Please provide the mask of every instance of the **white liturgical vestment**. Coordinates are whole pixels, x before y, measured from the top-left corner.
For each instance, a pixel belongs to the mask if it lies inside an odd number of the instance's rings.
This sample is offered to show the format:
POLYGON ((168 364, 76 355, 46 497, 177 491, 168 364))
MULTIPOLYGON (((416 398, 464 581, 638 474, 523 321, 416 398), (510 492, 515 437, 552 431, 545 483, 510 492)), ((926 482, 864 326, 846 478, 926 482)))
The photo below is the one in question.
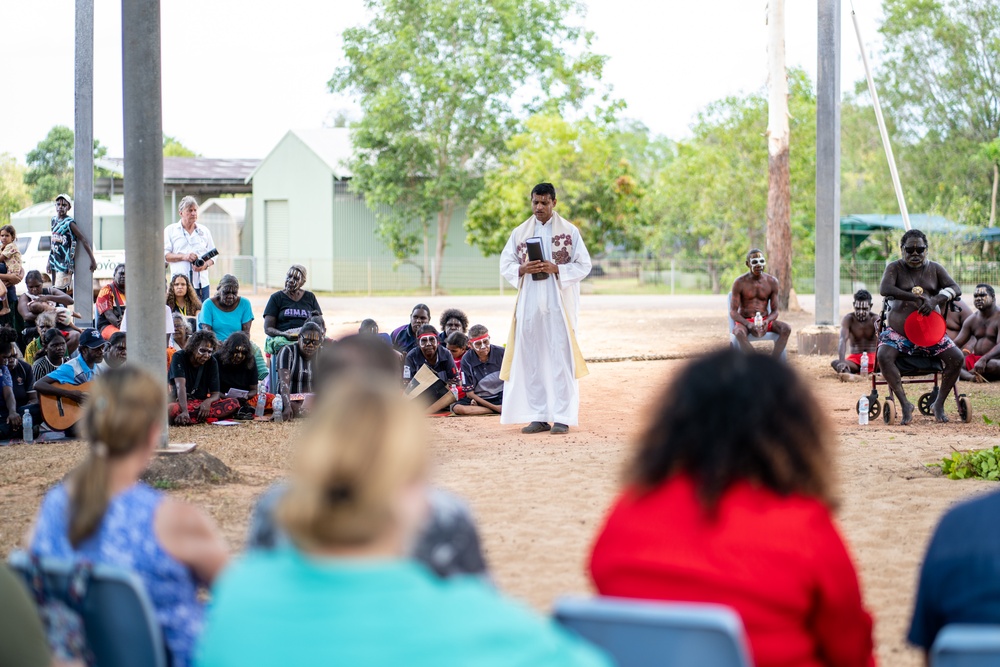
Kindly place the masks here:
POLYGON ((576 227, 555 213, 544 225, 533 216, 513 231, 500 257, 500 270, 503 277, 519 291, 501 374, 505 381, 501 423, 512 424, 535 421, 561 423, 572 427, 578 424, 579 401, 578 380, 588 372, 575 338, 578 314, 580 283, 591 271, 590 256, 576 227), (543 257, 559 266, 559 274, 550 274, 546 280, 534 280, 530 274, 518 277, 519 267, 527 258, 526 240, 532 237, 541 237, 543 257))

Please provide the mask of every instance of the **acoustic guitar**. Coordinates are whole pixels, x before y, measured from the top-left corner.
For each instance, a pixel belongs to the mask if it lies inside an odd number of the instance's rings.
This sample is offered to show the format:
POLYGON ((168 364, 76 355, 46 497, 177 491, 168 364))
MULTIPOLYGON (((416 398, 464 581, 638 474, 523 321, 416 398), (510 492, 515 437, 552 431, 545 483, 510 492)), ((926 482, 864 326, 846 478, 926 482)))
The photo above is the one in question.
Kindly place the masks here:
MULTIPOLYGON (((71 427, 82 417, 83 409, 81 404, 69 398, 44 394, 40 392, 38 394, 42 416, 45 422, 54 430, 63 431, 71 427)), ((69 391, 75 390, 88 393, 91 385, 90 381, 79 385, 51 383, 56 387, 69 391)))

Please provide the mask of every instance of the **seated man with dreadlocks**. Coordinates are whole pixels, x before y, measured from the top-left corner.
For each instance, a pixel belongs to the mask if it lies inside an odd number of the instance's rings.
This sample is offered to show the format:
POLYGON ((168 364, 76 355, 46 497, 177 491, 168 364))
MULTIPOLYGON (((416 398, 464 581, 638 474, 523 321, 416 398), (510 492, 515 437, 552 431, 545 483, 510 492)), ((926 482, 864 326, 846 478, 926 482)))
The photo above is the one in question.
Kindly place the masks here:
POLYGON ((886 325, 880 333, 877 357, 880 369, 889 387, 899 399, 902 413, 901 424, 910 424, 914 407, 907 399, 902 386, 901 373, 897 365, 898 357, 936 358, 943 364, 941 385, 932 409, 937 422, 948 422, 944 409, 944 402, 957 381, 964 359, 962 352, 947 335, 944 326, 940 327, 940 336, 934 333, 934 340, 913 341, 909 338, 922 331, 932 331, 933 320, 941 318, 940 325, 944 324, 942 315, 949 303, 961 294, 960 288, 941 264, 927 260, 928 242, 924 232, 914 229, 903 234, 900 244, 902 258, 887 265, 879 291, 886 299, 886 325))

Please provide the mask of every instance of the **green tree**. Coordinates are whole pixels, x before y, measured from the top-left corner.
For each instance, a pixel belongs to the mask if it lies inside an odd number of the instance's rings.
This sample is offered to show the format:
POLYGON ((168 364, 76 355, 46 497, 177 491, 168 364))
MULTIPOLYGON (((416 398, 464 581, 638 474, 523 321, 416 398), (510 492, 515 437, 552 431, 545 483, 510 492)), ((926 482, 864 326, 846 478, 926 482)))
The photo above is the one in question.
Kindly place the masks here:
POLYGON ((30 193, 24 182, 25 168, 17 162, 15 157, 4 152, 0 157, 0 225, 9 224, 10 214, 26 207, 32 203, 30 193))
MULTIPOLYGON (((60 193, 73 194, 74 133, 70 128, 63 126, 55 126, 37 146, 27 154, 28 170, 25 175, 24 182, 33 187, 32 196, 34 202, 50 201, 60 193)), ((94 144, 94 159, 106 156, 107 150, 96 138, 94 144)))
POLYGON ((571 123, 554 114, 537 114, 526 120, 524 132, 515 135, 508 143, 508 153, 497 167, 486 174, 483 188, 469 206, 466 222, 467 241, 480 248, 484 255, 499 254, 513 229, 531 215, 529 188, 538 182, 550 181, 557 187, 558 213, 579 227, 585 242, 592 253, 597 253, 610 244, 633 250, 641 248, 645 234, 641 206, 643 189, 626 154, 623 137, 631 138, 633 150, 642 145, 643 140, 599 121, 585 119, 571 123))
POLYGON ((995 226, 996 221, 998 190, 1000 187, 1000 136, 991 141, 981 145, 982 154, 989 160, 992 165, 993 171, 990 205, 989 227, 995 226))
MULTIPOLYGON (((731 96, 711 104, 699 114, 693 128, 693 138, 677 143, 677 155, 655 178, 649 189, 646 218, 651 221, 648 245, 650 249, 696 262, 707 272, 713 293, 725 291, 732 279, 746 270, 744 263, 745 254, 752 247, 764 248, 766 244, 766 214, 768 190, 767 100, 762 91, 743 96, 731 96)), ((815 254, 815 95, 808 77, 800 69, 789 70, 790 151, 789 156, 793 276, 796 270, 811 267, 815 254)))
POLYGON ((452 212, 478 194, 486 167, 497 160, 523 115, 544 108, 557 111, 568 104, 577 104, 591 93, 591 81, 599 79, 605 58, 589 52, 592 34, 570 24, 583 10, 577 0, 487 0, 474 4, 457 0, 365 0, 372 19, 368 25, 344 31, 345 66, 337 70, 328 85, 333 92, 349 91, 358 95, 364 114, 351 133, 356 155, 350 165, 353 175, 352 185, 379 214, 379 233, 400 260, 417 252, 422 240, 426 258, 433 225, 435 270, 440 273, 452 212))
POLYGON ((884 22, 880 28, 884 45, 884 55, 878 83, 879 93, 898 126, 899 157, 909 209, 941 213, 961 222, 979 223, 986 217, 993 167, 980 150, 980 146, 1000 135, 1000 105, 996 104, 1000 80, 1000 4, 994 0, 884 0, 884 22))
POLYGON ((180 142, 177 138, 163 134, 163 157, 201 157, 200 155, 180 142))

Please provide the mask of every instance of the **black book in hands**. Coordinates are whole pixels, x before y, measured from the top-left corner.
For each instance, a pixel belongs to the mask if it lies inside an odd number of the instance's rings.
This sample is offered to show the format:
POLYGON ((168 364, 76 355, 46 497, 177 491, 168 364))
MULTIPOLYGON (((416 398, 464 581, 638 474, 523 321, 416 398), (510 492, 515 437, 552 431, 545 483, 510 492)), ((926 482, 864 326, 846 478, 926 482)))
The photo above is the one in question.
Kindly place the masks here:
MULTIPOLYGON (((544 259, 542 248, 542 239, 539 237, 530 237, 526 242, 527 257, 529 261, 543 261, 544 259)), ((549 273, 533 273, 532 278, 537 281, 548 279, 549 273)))

